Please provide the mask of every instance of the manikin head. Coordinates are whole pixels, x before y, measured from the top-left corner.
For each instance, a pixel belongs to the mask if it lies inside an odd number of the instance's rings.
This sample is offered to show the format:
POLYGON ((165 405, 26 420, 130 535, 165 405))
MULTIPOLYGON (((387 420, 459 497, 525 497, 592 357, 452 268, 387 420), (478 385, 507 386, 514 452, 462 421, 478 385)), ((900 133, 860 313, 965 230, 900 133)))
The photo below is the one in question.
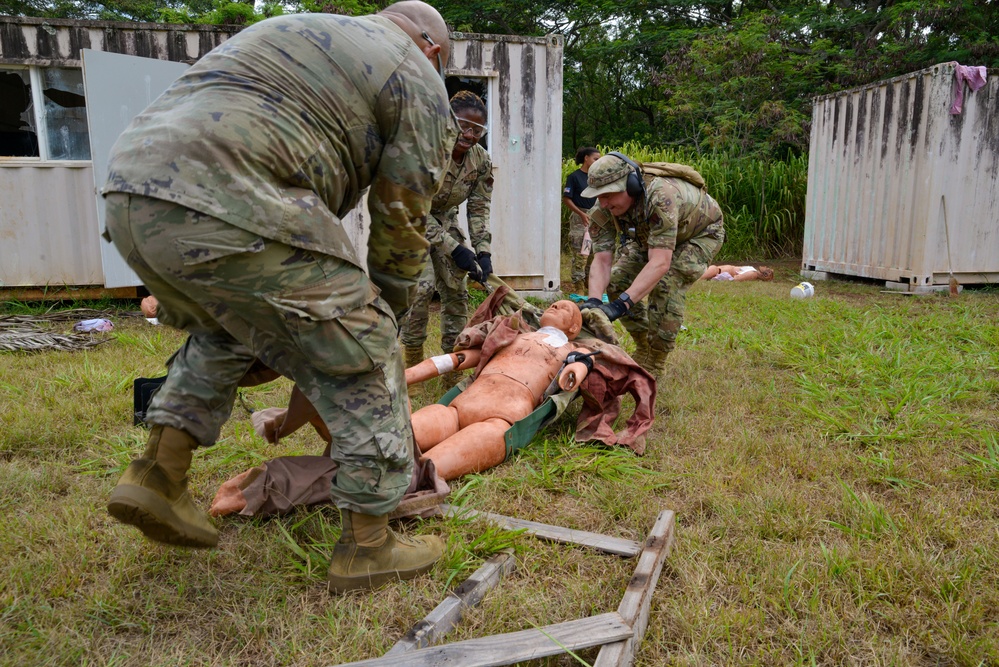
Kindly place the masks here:
POLYGON ((545 310, 540 319, 541 327, 550 326, 565 332, 569 340, 575 339, 581 330, 582 324, 582 318, 580 310, 571 300, 561 300, 555 302, 545 310))

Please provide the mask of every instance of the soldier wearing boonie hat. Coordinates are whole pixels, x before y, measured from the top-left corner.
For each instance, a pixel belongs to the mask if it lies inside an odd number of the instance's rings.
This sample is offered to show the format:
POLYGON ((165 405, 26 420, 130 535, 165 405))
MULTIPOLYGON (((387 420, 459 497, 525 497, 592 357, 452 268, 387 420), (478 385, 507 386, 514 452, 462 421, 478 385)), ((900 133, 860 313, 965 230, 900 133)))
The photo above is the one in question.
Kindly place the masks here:
POLYGON ((597 197, 602 194, 626 191, 627 176, 636 172, 628 163, 613 155, 609 155, 597 160, 591 168, 587 178, 588 187, 583 190, 582 196, 589 197, 597 197))
POLYGON ((724 238, 723 216, 719 205, 706 191, 698 173, 687 167, 665 170, 656 165, 648 165, 651 172, 683 174, 666 176, 643 173, 641 166, 622 154, 611 152, 595 162, 588 172, 588 186, 581 195, 598 198, 598 205, 590 212, 594 259, 591 267, 587 301, 580 305, 581 310, 599 308, 613 321, 620 318, 636 343, 635 361, 659 380, 665 367, 666 357, 673 349, 683 321, 686 290, 702 275, 722 245, 724 238), (620 235, 622 243, 615 261, 613 248, 620 235), (611 298, 611 303, 602 304, 601 295, 606 292, 611 298), (648 305, 641 303, 647 295, 648 305))

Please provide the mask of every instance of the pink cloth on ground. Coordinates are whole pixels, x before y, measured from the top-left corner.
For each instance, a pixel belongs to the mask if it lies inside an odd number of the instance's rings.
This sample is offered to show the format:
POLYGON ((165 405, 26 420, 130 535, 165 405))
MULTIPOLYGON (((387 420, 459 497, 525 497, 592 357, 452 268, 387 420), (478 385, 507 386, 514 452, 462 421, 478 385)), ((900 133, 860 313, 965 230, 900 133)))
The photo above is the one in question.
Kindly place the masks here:
POLYGON ((963 108, 964 84, 965 80, 972 92, 976 91, 985 85, 987 77, 987 68, 984 66, 969 66, 955 65, 955 76, 953 102, 950 110, 950 114, 954 115, 962 113, 963 108))

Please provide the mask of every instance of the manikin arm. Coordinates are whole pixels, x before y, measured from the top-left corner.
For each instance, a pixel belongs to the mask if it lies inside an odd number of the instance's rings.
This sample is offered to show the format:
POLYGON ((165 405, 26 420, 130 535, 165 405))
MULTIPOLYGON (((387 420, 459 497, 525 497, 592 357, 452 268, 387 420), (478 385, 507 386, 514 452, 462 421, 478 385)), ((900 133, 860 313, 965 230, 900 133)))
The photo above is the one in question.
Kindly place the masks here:
POLYGON ((600 349, 589 353, 586 349, 581 348, 570 352, 565 361, 563 366, 551 384, 542 396, 542 402, 550 396, 555 393, 556 387, 562 391, 571 391, 578 387, 585 379, 593 365, 592 357, 600 353, 600 349))
POLYGON ((454 371, 463 370, 477 366, 481 356, 481 349, 469 349, 458 352, 429 358, 410 368, 406 369, 405 374, 407 385, 414 385, 435 377, 454 371))
POLYGON ((580 385, 585 379, 590 369, 583 362, 574 362, 567 365, 561 372, 558 379, 558 386, 563 391, 571 391, 580 385))

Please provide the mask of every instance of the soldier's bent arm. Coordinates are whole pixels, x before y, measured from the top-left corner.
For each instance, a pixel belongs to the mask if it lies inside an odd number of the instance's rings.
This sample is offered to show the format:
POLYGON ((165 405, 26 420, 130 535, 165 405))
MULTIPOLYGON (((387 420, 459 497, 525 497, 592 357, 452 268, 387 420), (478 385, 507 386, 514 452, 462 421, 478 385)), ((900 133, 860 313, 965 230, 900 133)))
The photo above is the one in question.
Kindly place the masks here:
POLYGON ((451 112, 443 84, 430 70, 428 61, 411 58, 403 62, 382 89, 377 100, 376 113, 385 142, 368 198, 371 220, 367 259, 369 275, 398 317, 408 307, 426 259, 428 243, 425 238, 425 227, 432 199, 447 168, 450 150, 458 134, 457 124, 451 112))
POLYGON ((431 247, 439 248, 445 255, 449 255, 461 243, 451 234, 445 232, 441 218, 446 217, 447 213, 436 213, 432 212, 427 216, 426 227, 426 238, 431 247))
POLYGON ((588 288, 588 297, 600 299, 608 287, 613 259, 613 252, 617 236, 617 225, 610 213, 596 205, 590 212, 591 225, 590 230, 594 255, 590 270, 590 278, 588 288))
POLYGON ((490 213, 493 184, 492 167, 491 162, 487 157, 479 174, 475 186, 469 195, 467 202, 468 226, 470 239, 473 249, 477 253, 491 253, 490 213))

